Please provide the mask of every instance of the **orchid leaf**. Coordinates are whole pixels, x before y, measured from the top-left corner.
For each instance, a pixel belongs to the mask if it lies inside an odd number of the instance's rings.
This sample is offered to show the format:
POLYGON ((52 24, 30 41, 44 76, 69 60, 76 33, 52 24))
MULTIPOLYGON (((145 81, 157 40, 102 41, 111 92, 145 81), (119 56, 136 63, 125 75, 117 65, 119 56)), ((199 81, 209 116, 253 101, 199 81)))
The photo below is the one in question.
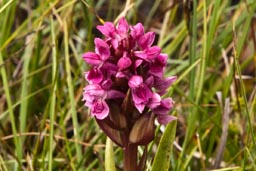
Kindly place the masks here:
POLYGON ((110 138, 107 138, 106 142, 105 157, 105 170, 108 171, 114 171, 116 170, 115 165, 114 158, 113 143, 110 138))
POLYGON ((158 148, 153 162, 152 171, 168 171, 168 170, 170 166, 170 158, 172 151, 173 143, 175 138, 176 130, 177 120, 175 120, 168 124, 161 138, 160 143, 158 148))

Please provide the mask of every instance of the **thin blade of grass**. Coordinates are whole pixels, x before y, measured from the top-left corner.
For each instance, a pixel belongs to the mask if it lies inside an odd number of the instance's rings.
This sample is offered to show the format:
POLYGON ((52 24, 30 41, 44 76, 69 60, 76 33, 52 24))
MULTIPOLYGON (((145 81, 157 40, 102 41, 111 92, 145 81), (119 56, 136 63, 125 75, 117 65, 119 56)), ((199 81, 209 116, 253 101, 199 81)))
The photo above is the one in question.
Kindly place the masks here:
MULTIPOLYGON (((68 30, 66 20, 63 21, 64 29, 64 39, 65 57, 65 62, 67 78, 68 91, 69 95, 70 105, 71 110, 72 120, 74 127, 74 136, 79 142, 80 140, 79 129, 77 117, 76 107, 75 103, 74 90, 71 77, 71 70, 70 65, 69 58, 68 35, 68 30)), ((78 164, 82 159, 81 147, 79 144, 75 144, 77 160, 78 160, 78 164)))
POLYGON ((50 102, 50 133, 49 148, 48 170, 52 170, 53 160, 52 161, 53 149, 53 143, 54 145, 53 138, 54 131, 55 113, 56 95, 57 87, 56 81, 57 79, 57 52, 55 39, 56 39, 54 28, 54 25, 52 17, 51 18, 51 29, 52 47, 52 92, 50 102))

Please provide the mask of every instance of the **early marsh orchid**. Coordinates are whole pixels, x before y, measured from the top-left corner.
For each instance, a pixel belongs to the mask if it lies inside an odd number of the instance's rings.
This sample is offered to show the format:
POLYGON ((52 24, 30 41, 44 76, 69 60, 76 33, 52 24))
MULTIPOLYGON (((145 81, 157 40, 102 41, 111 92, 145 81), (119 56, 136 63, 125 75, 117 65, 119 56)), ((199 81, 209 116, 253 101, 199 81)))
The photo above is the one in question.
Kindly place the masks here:
MULTIPOLYGON (((115 143, 124 148, 125 151, 129 150, 131 146, 144 145, 148 144, 154 137, 154 133, 155 127, 154 123, 155 117, 159 123, 165 125, 172 121, 175 117, 168 114, 173 107, 174 101, 170 98, 166 98, 162 99, 161 96, 165 94, 172 83, 176 80, 176 76, 164 78, 164 71, 167 64, 168 55, 161 53, 161 48, 157 46, 152 46, 154 42, 155 36, 154 32, 145 32, 143 25, 139 23, 133 26, 129 25, 125 18, 121 18, 116 26, 110 22, 105 22, 105 24, 96 27, 105 37, 105 39, 95 38, 95 52, 88 52, 83 55, 84 61, 93 67, 89 71, 85 73, 85 77, 89 84, 84 88, 83 97, 85 104, 90 110, 91 115, 95 117, 99 125, 102 129, 115 143), (141 128, 148 129, 140 132, 141 128)), ((127 154, 131 155, 129 151, 127 154)))

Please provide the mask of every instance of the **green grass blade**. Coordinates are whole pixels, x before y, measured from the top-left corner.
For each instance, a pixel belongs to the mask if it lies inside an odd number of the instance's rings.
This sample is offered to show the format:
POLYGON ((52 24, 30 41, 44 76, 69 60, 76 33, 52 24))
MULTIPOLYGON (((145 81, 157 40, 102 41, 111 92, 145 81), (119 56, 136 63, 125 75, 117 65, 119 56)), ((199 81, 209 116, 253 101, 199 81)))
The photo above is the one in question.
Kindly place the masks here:
MULTIPOLYGON (((77 117, 76 107, 75 103, 74 90, 71 77, 71 70, 70 66, 69 57, 68 37, 68 33, 67 24, 65 20, 64 23, 64 39, 65 57, 65 62, 67 78, 68 91, 69 95, 70 105, 71 110, 72 120, 74 127, 74 136, 79 142, 80 140, 80 136, 78 131, 79 129, 77 117)), ((76 143, 75 145, 77 158, 77 159, 79 163, 82 159, 81 147, 80 145, 76 143)))
MULTIPOLYGON (((22 158, 22 152, 20 139, 18 137, 16 125, 15 120, 15 116, 13 110, 10 91, 9 89, 7 76, 6 72, 5 67, 0 67, 1 75, 3 83, 4 89, 5 94, 7 102, 9 115, 11 123, 12 132, 14 135, 15 152, 17 156, 18 160, 18 162, 20 162, 22 158)), ((3 63, 3 59, 1 51, 0 52, 0 65, 4 64, 3 63)), ((15 170, 17 169, 16 167, 15 170)))
POLYGON ((56 39, 55 35, 53 19, 51 17, 51 28, 52 46, 52 93, 50 103, 50 132, 49 149, 49 155, 48 166, 48 170, 51 171, 52 169, 53 161, 52 157, 53 151, 53 146, 54 142, 53 139, 54 131, 55 113, 56 96, 57 86, 56 82, 57 78, 57 53, 55 39, 56 39))
POLYGON ((20 132, 25 132, 27 118, 28 108, 28 100, 24 99, 22 99, 28 95, 29 85, 30 85, 27 79, 27 78, 29 74, 29 64, 32 57, 32 53, 34 46, 34 34, 30 35, 29 34, 26 38, 26 44, 28 44, 26 47, 24 54, 22 57, 23 59, 23 63, 22 72, 23 74, 22 79, 21 94, 20 99, 21 97, 20 112, 20 132))
POLYGON ((176 130, 177 120, 175 120, 168 124, 162 136, 153 162, 152 169, 152 171, 168 171, 170 166, 170 158, 172 151, 173 145, 174 139, 175 141, 176 130))

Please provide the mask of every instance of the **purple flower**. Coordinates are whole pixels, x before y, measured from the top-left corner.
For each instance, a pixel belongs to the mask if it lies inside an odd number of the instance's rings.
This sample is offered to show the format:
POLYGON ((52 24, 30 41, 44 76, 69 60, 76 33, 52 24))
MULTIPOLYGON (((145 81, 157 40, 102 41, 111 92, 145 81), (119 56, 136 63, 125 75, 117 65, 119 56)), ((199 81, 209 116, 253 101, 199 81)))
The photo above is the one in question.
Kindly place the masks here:
POLYGON ((156 58, 151 64, 149 71, 149 73, 160 78, 164 76, 163 75, 164 69, 167 63, 167 58, 169 57, 165 54, 161 54, 156 57, 156 58))
POLYGON ((85 74, 86 78, 89 83, 96 84, 100 83, 103 79, 103 75, 102 72, 97 68, 95 67, 93 68, 88 72, 85 74))
POLYGON ((171 98, 164 98, 160 97, 165 94, 172 83, 176 80, 176 76, 164 78, 164 70, 167 64, 168 55, 161 53, 161 48, 157 46, 152 46, 155 39, 155 32, 145 32, 143 25, 139 23, 133 26, 128 24, 127 20, 123 17, 118 22, 116 26, 110 22, 106 22, 102 25, 97 26, 97 29, 106 37, 102 39, 98 38, 94 38, 95 51, 83 54, 84 61, 91 66, 91 69, 85 73, 85 77, 88 83, 83 92, 83 100, 85 104, 90 110, 91 116, 95 117, 100 126, 109 137, 121 146, 126 146, 129 141, 138 144, 146 144, 153 138, 155 126, 150 126, 156 118, 162 124, 166 124, 176 118, 168 114, 173 107, 174 103, 171 98), (139 137, 132 135, 126 141, 119 137, 126 133, 126 137, 136 132, 138 128, 143 127, 143 125, 149 127, 149 131, 145 131, 144 134, 139 137), (123 133, 120 129, 125 130, 123 133))
POLYGON ((97 28, 101 33, 107 37, 109 37, 114 38, 115 36, 116 30, 114 24, 110 22, 105 22, 105 24, 103 26, 99 25, 98 24, 97 28))
POLYGON ((138 40, 138 44, 142 49, 143 50, 150 47, 153 43, 155 38, 155 33, 153 32, 149 32, 140 37, 139 42, 138 40))
POLYGON ((110 56, 110 53, 109 46, 106 42, 101 39, 97 38, 95 38, 94 42, 96 46, 95 48, 95 52, 97 53, 92 52, 88 52, 83 55, 83 59, 89 64, 93 66, 99 66, 105 62, 110 56))
POLYGON ((148 86, 144 83, 142 77, 138 75, 135 75, 131 77, 128 83, 128 84, 131 89, 133 101, 136 107, 140 113, 142 113, 144 109, 146 104, 147 104, 149 100, 152 96, 152 93, 148 86))
POLYGON ((133 38, 134 39, 138 39, 142 36, 144 35, 144 28, 142 24, 140 23, 139 23, 134 26, 132 26, 130 27, 131 31, 131 35, 133 38))

